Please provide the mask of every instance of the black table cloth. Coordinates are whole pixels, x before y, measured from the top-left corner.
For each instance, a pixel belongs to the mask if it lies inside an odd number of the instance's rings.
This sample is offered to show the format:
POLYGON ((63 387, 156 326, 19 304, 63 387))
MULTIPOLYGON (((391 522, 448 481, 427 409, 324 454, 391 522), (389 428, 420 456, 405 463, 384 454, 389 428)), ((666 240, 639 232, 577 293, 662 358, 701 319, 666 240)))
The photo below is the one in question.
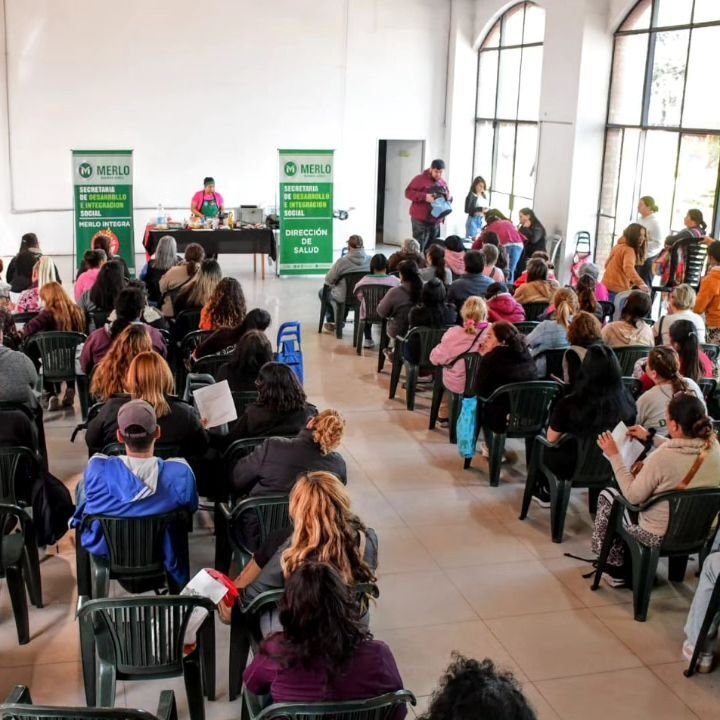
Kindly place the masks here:
POLYGON ((277 261, 277 248, 275 238, 271 229, 232 229, 198 230, 177 229, 163 230, 147 229, 144 245, 149 254, 153 254, 161 237, 169 235, 176 239, 178 251, 184 251, 187 246, 192 243, 200 244, 204 248, 206 256, 214 256, 220 254, 268 254, 273 261, 277 261))

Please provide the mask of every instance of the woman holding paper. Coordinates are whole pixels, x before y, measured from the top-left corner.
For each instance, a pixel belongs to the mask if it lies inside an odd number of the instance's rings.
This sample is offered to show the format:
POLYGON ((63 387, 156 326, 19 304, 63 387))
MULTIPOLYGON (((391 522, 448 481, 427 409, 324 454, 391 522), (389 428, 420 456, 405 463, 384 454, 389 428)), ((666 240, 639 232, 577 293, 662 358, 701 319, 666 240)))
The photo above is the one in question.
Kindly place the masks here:
MULTIPOLYGON (((611 463, 620 489, 608 488, 600 493, 592 540, 592 550, 599 555, 608 526, 609 515, 615 496, 620 492, 632 504, 640 504, 661 493, 675 490, 684 485, 689 489, 720 486, 720 448, 714 432, 712 419, 708 417, 703 403, 692 394, 679 393, 672 398, 667 406, 666 421, 669 438, 665 438, 639 425, 629 428, 628 435, 656 448, 647 458, 635 477, 625 463, 611 433, 607 431, 600 434, 598 444, 611 463)), ((669 510, 667 503, 660 503, 640 514, 636 523, 626 514, 624 521, 626 529, 648 546, 658 546, 662 541, 669 522, 669 510)), ((627 585, 629 565, 625 562, 623 545, 618 541, 611 549, 603 578, 611 587, 623 587, 627 585)))
POLYGON ((186 459, 198 458, 204 455, 209 443, 207 433, 202 425, 197 411, 191 406, 174 397, 174 378, 166 360, 156 352, 142 352, 133 359, 128 370, 125 386, 129 396, 112 398, 104 404, 97 416, 90 421, 86 434, 86 442, 91 455, 102 450, 107 445, 117 441, 117 415, 120 408, 131 399, 143 399, 154 408, 161 433, 160 444, 178 446, 180 456, 186 459))
MULTIPOLYGON (((551 443, 557 443, 566 436, 572 436, 576 441, 562 443, 558 447, 545 449, 545 463, 560 477, 570 477, 574 470, 577 457, 577 439, 595 435, 608 428, 612 428, 622 421, 629 426, 635 422, 636 412, 635 401, 622 382, 620 365, 613 351, 602 343, 588 347, 572 391, 557 401, 551 412, 547 437, 551 443)), ((550 507, 550 496, 548 484, 544 477, 539 478, 532 499, 542 507, 550 507)))

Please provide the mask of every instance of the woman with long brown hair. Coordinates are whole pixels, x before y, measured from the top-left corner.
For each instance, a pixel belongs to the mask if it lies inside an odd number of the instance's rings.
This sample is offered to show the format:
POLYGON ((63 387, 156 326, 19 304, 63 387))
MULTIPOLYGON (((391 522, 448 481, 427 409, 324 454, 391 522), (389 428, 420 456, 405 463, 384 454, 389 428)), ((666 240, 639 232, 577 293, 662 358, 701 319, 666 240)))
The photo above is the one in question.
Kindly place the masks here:
POLYGON ((117 415, 120 407, 131 399, 143 399, 154 408, 161 433, 159 444, 177 446, 179 456, 188 459, 198 458, 204 454, 208 446, 208 437, 197 412, 192 406, 174 397, 174 377, 165 359, 156 352, 146 351, 138 354, 130 364, 125 381, 126 397, 112 398, 104 404, 98 415, 89 423, 86 435, 86 440, 90 453, 99 452, 107 445, 116 441, 117 415))
POLYGON ((202 308, 209 302, 222 278, 222 274, 219 263, 215 260, 210 259, 202 262, 199 270, 191 281, 180 290, 174 300, 174 308, 176 314, 186 309, 202 308))
POLYGON ((247 313, 246 301, 241 285, 235 278, 225 277, 220 280, 207 303, 202 308, 199 326, 199 330, 214 330, 222 328, 231 328, 241 324, 247 313))
POLYGON ((626 227, 617 243, 612 249, 605 263, 605 270, 602 281, 611 294, 609 299, 613 301, 615 294, 635 288, 648 292, 648 287, 635 268, 645 263, 647 239, 645 228, 638 223, 633 223, 626 227))
MULTIPOLYGON (((58 282, 50 282, 42 286, 39 295, 42 309, 39 314, 25 325, 22 332, 23 336, 27 338, 37 333, 54 331, 85 332, 85 316, 82 310, 76 305, 58 282)), ((45 388, 48 399, 48 409, 53 412, 63 407, 72 407, 75 395, 74 381, 66 384, 66 390, 61 403, 57 396, 60 390, 59 385, 52 383, 46 383, 45 388)), ((37 367, 40 359, 36 356, 32 358, 37 367)))
POLYGON ((105 401, 114 395, 123 393, 127 391, 126 385, 127 373, 132 361, 139 353, 153 351, 152 341, 145 325, 136 323, 127 326, 112 344, 108 352, 96 367, 93 374, 91 384, 91 394, 99 400, 105 401))
MULTIPOLYGON (((377 566, 378 542, 375 531, 366 527, 352 511, 350 498, 345 488, 336 475, 328 472, 316 471, 301 474, 290 493, 289 514, 294 526, 284 531, 270 535, 235 581, 236 587, 242 590, 241 602, 248 602, 264 591, 283 587, 286 578, 307 561, 319 561, 328 563, 337 569, 344 581, 349 585, 375 581, 374 571, 377 566)), ((225 617, 229 621, 229 610, 225 617)))

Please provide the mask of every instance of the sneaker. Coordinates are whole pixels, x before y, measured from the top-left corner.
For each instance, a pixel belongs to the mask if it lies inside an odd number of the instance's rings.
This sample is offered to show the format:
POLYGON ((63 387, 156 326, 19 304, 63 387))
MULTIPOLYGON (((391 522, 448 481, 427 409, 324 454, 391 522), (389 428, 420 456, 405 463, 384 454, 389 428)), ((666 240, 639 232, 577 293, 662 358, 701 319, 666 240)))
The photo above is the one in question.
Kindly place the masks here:
POLYGON ((61 406, 58 397, 55 395, 50 395, 48 402, 48 411, 52 412, 55 411, 59 411, 61 406))
POLYGON ((62 407, 66 408, 70 408, 74 405, 75 395, 75 388, 67 388, 62 399, 62 407))
POLYGON ((329 322, 325 322, 323 329, 326 332, 334 334, 336 329, 336 327, 335 323, 329 322))
MULTIPOLYGON (((714 654, 710 652, 701 652, 698 657, 696 668, 696 671, 700 673, 708 673, 712 670, 714 659, 714 654)), ((685 640, 683 644, 682 651, 683 658, 688 662, 690 662, 694 653, 695 647, 685 640)))
POLYGON ((605 564, 606 565, 602 575, 602 581, 610 587, 618 589, 621 588, 627 588, 628 584, 626 574, 624 568, 605 564))
POLYGON ((550 493, 548 489, 544 487, 537 487, 537 485, 533 491, 532 499, 538 506, 542 508, 547 509, 551 507, 551 498, 550 493))
POLYGON ((364 340, 363 344, 363 348, 368 349, 373 349, 375 346, 375 342, 370 338, 364 340))
POLYGON ((445 417, 438 417, 437 422, 438 426, 442 428, 448 428, 449 426, 449 418, 445 417))

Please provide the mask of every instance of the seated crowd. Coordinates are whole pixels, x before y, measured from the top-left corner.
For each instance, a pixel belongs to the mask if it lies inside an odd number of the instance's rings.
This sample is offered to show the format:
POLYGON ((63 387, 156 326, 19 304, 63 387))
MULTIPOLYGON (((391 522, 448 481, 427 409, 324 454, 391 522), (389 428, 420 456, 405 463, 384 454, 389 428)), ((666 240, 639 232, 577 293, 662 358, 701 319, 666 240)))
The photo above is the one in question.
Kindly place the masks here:
MULTIPOLYGON (((76 381, 38 383, 43 367, 42 335, 54 331, 76 334, 78 388, 87 383, 91 403, 84 436, 90 456, 72 507, 63 502, 43 510, 58 525, 75 527, 81 553, 108 558, 108 542, 97 514, 136 519, 181 511, 193 516, 202 497, 227 502, 282 496, 290 520, 267 534, 256 518, 244 516, 227 531, 251 556, 234 582, 239 610, 268 590, 282 591, 277 608, 264 619, 264 641, 242 674, 247 691, 279 702, 358 701, 403 689, 403 682, 389 646, 373 638, 368 626, 379 555, 379 535, 353 512, 346 486, 353 484, 340 450, 347 423, 338 411, 313 405, 292 367, 276 360, 267 334, 272 318, 263 308, 248 309, 241 284, 193 244, 180 259, 173 237, 166 236, 135 282, 103 238, 86 254, 75 284, 75 300, 64 290, 52 259, 42 254, 36 237, 25 235, 12 267, 12 291, 34 315, 16 327, 12 295, 0 310, 0 401, 28 408, 31 434, 9 422, 0 433, 2 446, 29 445, 44 456, 43 415, 74 406, 76 381), (211 427, 192 401, 191 378, 209 356, 219 360, 212 380, 227 383, 232 392, 254 394, 230 426, 211 427)), ((512 419, 507 395, 483 402, 506 384, 550 380, 558 393, 545 418, 546 467, 553 476, 572 477, 583 448, 596 443, 609 462, 616 482, 598 493, 591 544, 598 555, 611 529, 612 508, 620 496, 636 506, 675 488, 720 488, 720 452, 710 415, 716 400, 703 389, 717 374, 717 351, 703 351, 703 340, 720 340, 720 242, 708 245, 710 269, 697 294, 681 282, 672 287, 666 313, 652 324, 643 227, 629 227, 610 256, 601 284, 597 265, 580 270, 575 287, 561 287, 545 252, 544 230, 532 210, 525 208, 518 228, 492 208, 470 251, 453 237, 430 243, 423 255, 413 239, 388 260, 381 254, 367 256, 360 235, 350 236, 347 251, 325 276, 325 330, 336 332, 348 292, 356 295, 355 322, 365 321, 364 347, 374 347, 373 327, 387 328, 379 345, 399 363, 437 367, 441 378, 440 426, 450 424, 448 394, 479 397, 476 425, 488 435, 504 435, 512 419), (642 464, 629 469, 611 432, 621 421, 643 447, 642 464), (629 376, 621 364, 623 349, 645 348, 629 376), (434 348, 423 345, 415 328, 439 331, 434 348), (463 359, 470 353, 482 358, 469 378, 463 359), (604 310, 607 300, 618 302, 616 320, 604 310), (350 288, 349 273, 366 275, 350 288), (381 288, 371 303, 368 287, 381 288)), ((434 720, 482 713, 501 719, 536 717, 512 677, 496 670, 491 662, 456 657, 422 718, 434 720)), ((687 622, 683 656, 691 657, 720 567, 717 551, 707 558, 687 622)), ((667 505, 656 505, 621 519, 626 532, 651 548, 661 546, 670 521, 667 505)), ((166 577, 179 589, 190 580, 190 561, 169 529, 161 542, 166 577)), ((611 587, 628 587, 633 577, 626 547, 615 538, 602 572, 611 587)), ((550 508, 554 497, 550 480, 540 469, 529 481, 537 505, 550 508)), ((712 668, 716 629, 703 644, 699 669, 712 668)), ((217 614, 226 623, 235 623, 235 610, 220 602, 217 614)), ((45 465, 34 482, 57 484, 45 465)), ((667 242, 668 253, 689 240, 686 236, 667 242)), ((407 714, 402 703, 393 712, 398 720, 407 714)), ((480 444, 482 454, 490 456, 490 443, 480 444)), ((56 541, 38 536, 40 546, 56 541)))

